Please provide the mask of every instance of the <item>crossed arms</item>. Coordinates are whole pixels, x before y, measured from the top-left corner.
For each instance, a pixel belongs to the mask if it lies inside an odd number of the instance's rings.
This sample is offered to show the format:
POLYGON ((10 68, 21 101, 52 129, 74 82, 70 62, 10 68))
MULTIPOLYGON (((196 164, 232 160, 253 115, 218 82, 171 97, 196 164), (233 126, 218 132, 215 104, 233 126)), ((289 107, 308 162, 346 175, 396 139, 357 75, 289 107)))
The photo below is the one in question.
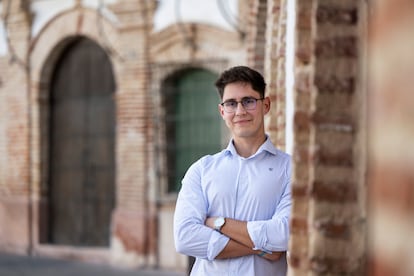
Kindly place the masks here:
MULTIPOLYGON (((216 259, 222 259, 238 257, 249 255, 259 255, 264 258, 270 261, 277 261, 281 256, 284 252, 272 252, 272 254, 266 254, 262 250, 253 250, 254 244, 250 237, 248 233, 247 226, 247 222, 226 218, 226 222, 221 229, 220 232, 230 238, 229 242, 227 244, 224 248, 216 257, 216 259)), ((217 217, 208 217, 205 222, 205 225, 213 229, 214 229, 214 221, 217 217)))

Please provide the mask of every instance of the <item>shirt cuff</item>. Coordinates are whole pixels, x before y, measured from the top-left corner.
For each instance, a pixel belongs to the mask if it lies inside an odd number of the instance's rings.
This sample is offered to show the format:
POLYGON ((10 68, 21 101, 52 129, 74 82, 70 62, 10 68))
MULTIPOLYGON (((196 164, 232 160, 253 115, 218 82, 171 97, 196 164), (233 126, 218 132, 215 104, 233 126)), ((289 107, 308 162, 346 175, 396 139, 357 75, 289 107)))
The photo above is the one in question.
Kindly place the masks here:
POLYGON ((250 237, 253 242, 254 246, 253 249, 256 250, 260 250, 270 254, 272 252, 265 248, 265 246, 267 242, 266 238, 267 236, 266 229, 263 224, 264 223, 257 223, 254 221, 250 221, 248 222, 247 223, 247 230, 250 237))
POLYGON ((207 250, 207 259, 210 261, 214 260, 219 253, 223 250, 229 241, 230 240, 227 236, 223 235, 218 232, 214 230, 211 235, 207 250))

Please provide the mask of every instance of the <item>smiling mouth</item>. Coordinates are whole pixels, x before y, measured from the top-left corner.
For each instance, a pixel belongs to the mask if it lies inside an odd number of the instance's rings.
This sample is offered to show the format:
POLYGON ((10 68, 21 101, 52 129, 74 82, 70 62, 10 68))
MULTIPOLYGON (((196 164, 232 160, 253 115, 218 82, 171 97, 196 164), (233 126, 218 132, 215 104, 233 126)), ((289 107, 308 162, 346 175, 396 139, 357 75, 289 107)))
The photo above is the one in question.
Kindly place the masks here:
POLYGON ((242 120, 234 122, 236 124, 243 124, 248 123, 251 121, 249 120, 242 120))

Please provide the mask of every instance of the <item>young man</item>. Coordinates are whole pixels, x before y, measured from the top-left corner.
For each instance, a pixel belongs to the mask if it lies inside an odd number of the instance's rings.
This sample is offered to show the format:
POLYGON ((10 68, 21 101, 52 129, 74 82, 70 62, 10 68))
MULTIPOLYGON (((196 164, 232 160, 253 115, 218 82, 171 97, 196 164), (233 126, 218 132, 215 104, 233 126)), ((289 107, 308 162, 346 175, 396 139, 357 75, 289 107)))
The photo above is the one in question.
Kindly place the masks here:
POLYGON ((190 275, 253 275, 257 276, 286 275, 287 267, 286 256, 289 234, 289 219, 291 203, 290 182, 290 156, 276 149, 264 131, 264 115, 268 113, 270 108, 270 99, 265 96, 265 82, 261 74, 245 66, 237 66, 223 72, 216 84, 222 103, 218 106, 220 114, 231 132, 232 138, 227 148, 219 153, 202 157, 190 167, 182 181, 182 187, 178 196, 174 218, 174 236, 177 252, 197 258, 190 275))

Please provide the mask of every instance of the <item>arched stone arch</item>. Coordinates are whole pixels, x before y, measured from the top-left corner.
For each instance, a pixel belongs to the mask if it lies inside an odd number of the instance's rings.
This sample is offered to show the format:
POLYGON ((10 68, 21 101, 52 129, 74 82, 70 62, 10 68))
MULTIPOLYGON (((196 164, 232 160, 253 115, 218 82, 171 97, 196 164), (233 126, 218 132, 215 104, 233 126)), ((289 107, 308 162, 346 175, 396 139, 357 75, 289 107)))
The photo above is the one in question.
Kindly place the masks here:
MULTIPOLYGON (((84 36, 94 41, 108 52, 110 58, 115 70, 113 71, 118 71, 123 58, 112 51, 116 45, 118 31, 115 25, 100 15, 94 10, 82 8, 76 8, 61 13, 57 15, 46 24, 31 44, 29 57, 31 69, 30 78, 32 85, 32 94, 36 95, 36 90, 33 90, 41 84, 38 92, 43 92, 42 87, 47 83, 49 74, 62 51, 70 42, 72 37, 84 36), (75 22, 78 24, 73 24, 75 22)), ((37 93, 41 97, 42 93, 37 93)))
POLYGON ((235 32, 227 31, 223 29, 204 24, 196 24, 189 23, 185 24, 178 24, 172 25, 162 31, 152 34, 150 46, 151 44, 150 54, 152 63, 168 62, 187 63, 199 60, 226 60, 228 65, 237 64, 242 64, 246 63, 246 52, 244 46, 244 39, 239 33, 235 32))

